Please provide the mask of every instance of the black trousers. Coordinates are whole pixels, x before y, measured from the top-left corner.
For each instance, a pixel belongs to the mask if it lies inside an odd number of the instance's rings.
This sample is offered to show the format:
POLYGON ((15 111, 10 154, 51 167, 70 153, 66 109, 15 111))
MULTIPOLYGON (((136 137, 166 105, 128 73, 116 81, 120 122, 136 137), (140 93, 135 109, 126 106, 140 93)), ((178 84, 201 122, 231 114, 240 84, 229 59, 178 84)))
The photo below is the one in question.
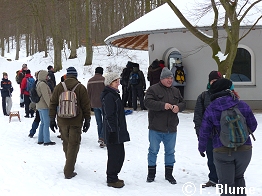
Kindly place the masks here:
POLYGON ((107 164, 107 172, 106 170, 107 178, 107 183, 113 183, 118 181, 118 173, 120 173, 125 157, 124 143, 120 143, 122 144, 107 144, 108 159, 107 164))
POLYGON ((128 101, 128 107, 132 107, 132 92, 131 87, 129 90, 127 86, 122 86, 122 102, 125 108, 128 101))
POLYGON ((142 87, 143 86, 132 86, 132 105, 134 110, 138 109, 137 108, 137 97, 139 98, 141 110, 144 110, 145 109, 144 104, 144 91, 142 87))

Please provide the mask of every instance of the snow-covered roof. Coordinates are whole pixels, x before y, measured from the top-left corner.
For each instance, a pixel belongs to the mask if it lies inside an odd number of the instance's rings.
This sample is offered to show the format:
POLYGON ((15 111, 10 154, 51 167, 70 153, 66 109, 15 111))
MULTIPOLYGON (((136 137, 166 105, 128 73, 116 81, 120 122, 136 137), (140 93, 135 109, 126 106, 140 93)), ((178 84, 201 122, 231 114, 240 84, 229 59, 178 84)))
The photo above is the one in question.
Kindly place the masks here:
MULTIPOLYGON (((106 38, 105 41, 106 44, 124 48, 147 50, 148 44, 148 35, 157 33, 170 32, 185 31, 186 29, 179 19, 167 3, 166 3, 161 6, 155 9, 136 20, 114 34, 106 38)), ((199 8, 204 5, 200 3, 210 3, 210 0, 183 1, 178 3, 173 0, 174 3, 178 8, 186 17, 192 24, 200 28, 204 29, 209 28, 213 22, 214 14, 211 12, 202 17, 198 20, 196 20, 197 4, 199 8)), ((252 13, 247 16, 248 20, 243 21, 242 25, 249 25, 253 24, 258 17, 262 15, 262 2, 256 5, 250 13, 252 13)), ((257 25, 262 25, 262 21, 261 19, 257 25)), ((222 15, 224 13, 219 13, 222 15)))

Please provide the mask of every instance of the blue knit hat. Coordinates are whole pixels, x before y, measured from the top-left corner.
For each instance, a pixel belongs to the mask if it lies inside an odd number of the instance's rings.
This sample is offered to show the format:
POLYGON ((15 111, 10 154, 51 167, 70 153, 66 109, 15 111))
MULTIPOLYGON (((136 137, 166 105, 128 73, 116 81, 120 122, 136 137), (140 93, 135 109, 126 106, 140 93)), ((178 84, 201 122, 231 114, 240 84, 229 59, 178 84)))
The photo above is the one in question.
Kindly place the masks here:
POLYGON ((78 75, 77 71, 74 67, 71 67, 67 68, 67 76, 70 75, 77 77, 78 75))

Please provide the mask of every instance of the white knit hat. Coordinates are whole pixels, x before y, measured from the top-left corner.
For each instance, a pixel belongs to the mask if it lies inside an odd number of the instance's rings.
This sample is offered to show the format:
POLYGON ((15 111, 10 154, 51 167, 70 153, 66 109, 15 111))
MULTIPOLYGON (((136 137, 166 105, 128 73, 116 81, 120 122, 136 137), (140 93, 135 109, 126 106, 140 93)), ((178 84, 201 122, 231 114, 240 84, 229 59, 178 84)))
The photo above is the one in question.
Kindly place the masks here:
POLYGON ((120 77, 119 73, 108 72, 110 73, 106 74, 104 83, 106 87, 108 85, 109 85, 115 80, 120 78, 120 77))

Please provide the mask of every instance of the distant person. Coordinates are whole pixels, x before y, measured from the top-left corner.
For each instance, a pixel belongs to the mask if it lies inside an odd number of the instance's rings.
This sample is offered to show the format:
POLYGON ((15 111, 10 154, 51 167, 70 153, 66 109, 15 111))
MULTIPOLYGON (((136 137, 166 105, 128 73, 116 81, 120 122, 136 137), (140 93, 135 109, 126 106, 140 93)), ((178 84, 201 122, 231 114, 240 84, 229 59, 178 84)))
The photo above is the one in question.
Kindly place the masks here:
MULTIPOLYGON (((199 138, 199 129, 200 129, 204 113, 206 109, 211 102, 210 97, 211 97, 210 86, 218 79, 222 78, 222 76, 220 72, 216 71, 211 71, 208 78, 207 91, 203 91, 198 97, 196 103, 194 111, 194 116, 193 121, 194 121, 197 138, 199 138)), ((213 145, 212 136, 210 136, 208 140, 206 152, 208 161, 207 163, 208 165, 209 171, 208 178, 209 176, 209 181, 202 186, 203 188, 206 187, 210 187, 214 186, 218 183, 218 179, 216 169, 213 160, 213 145)))
POLYGON ((155 59, 149 67, 148 70, 147 78, 150 83, 150 86, 155 85, 153 84, 159 83, 160 79, 160 75, 162 71, 162 67, 160 65, 160 60, 159 62, 157 58, 156 61, 155 59))
POLYGON ((92 107, 94 112, 97 125, 98 137, 98 143, 101 145, 98 145, 102 148, 105 147, 103 129, 102 109, 102 105, 100 97, 101 97, 101 94, 105 87, 104 80, 106 79, 102 76, 103 74, 103 68, 101 67, 96 67, 95 71, 95 75, 91 78, 89 80, 87 84, 87 88, 88 94, 90 100, 91 106, 92 107))
POLYGON ((164 60, 159 60, 159 66, 163 69, 165 67, 165 63, 164 60))
MULTIPOLYGON (((27 68, 28 70, 27 64, 23 64, 22 67, 22 69, 17 71, 16 74, 16 81, 20 86, 20 92, 21 90, 21 85, 22 81, 26 74, 27 68)), ((20 95, 20 107, 24 108, 22 107, 24 107, 24 96, 21 92, 20 95)))
MULTIPOLYGON (((222 144, 220 134, 221 136, 221 127, 220 120, 222 111, 226 110, 230 108, 237 107, 240 112, 244 117, 246 121, 246 124, 250 132, 254 132, 257 127, 257 122, 255 117, 252 111, 248 105, 244 102, 240 100, 238 94, 234 90, 232 82, 233 81, 223 78, 217 80, 212 84, 210 88, 211 96, 211 102, 205 111, 199 131, 199 140, 198 149, 202 157, 206 150, 210 136, 212 134, 213 146, 213 156, 219 181, 219 183, 223 188, 223 192, 220 196, 231 195, 229 191, 237 191, 242 191, 246 189, 244 174, 250 162, 252 155, 252 145, 251 140, 249 136, 246 142, 236 148, 232 148, 226 147, 222 144)), ((232 195, 247 195, 245 194, 234 194, 232 195)))
POLYGON ((34 116, 34 111, 29 109, 29 104, 31 103, 30 94, 30 93, 27 88, 28 79, 31 78, 33 78, 31 74, 31 72, 28 68, 26 71, 26 75, 25 76, 22 80, 21 85, 21 94, 23 94, 24 100, 25 110, 25 114, 27 114, 23 117, 27 118, 31 118, 29 117, 33 118, 34 116))
POLYGON ((134 63, 133 68, 133 70, 130 74, 129 79, 129 86, 131 86, 132 92, 132 106, 134 110, 137 110, 137 97, 139 98, 141 110, 146 110, 145 106, 144 105, 144 92, 146 88, 145 78, 143 73, 139 68, 139 64, 135 63, 134 63))
POLYGON ((38 74, 38 80, 36 88, 38 94, 40 98, 40 100, 37 104, 36 102, 36 108, 39 112, 40 118, 40 123, 38 139, 38 144, 44 144, 44 146, 55 145, 56 143, 51 141, 50 138, 50 134, 49 127, 50 123, 49 112, 50 101, 52 94, 51 90, 47 83, 48 77, 48 72, 45 70, 40 70, 38 74))
POLYGON ((174 86, 179 89, 182 96, 184 97, 184 88, 186 85, 186 76, 187 74, 185 69, 183 65, 182 64, 182 63, 181 59, 177 58, 175 61, 175 62, 171 70, 171 71, 174 75, 174 77, 173 86, 174 86))
POLYGON ((129 134, 127 128, 124 108, 120 97, 118 87, 120 83, 120 78, 119 74, 110 72, 105 77, 105 88, 101 96, 102 106, 103 120, 103 124, 104 136, 107 147, 108 157, 106 175, 107 173, 107 185, 110 187, 121 188, 125 185, 123 180, 118 179, 118 174, 120 173, 125 157, 124 142, 130 141, 129 134))
POLYGON ((48 77, 49 77, 47 81, 48 84, 51 90, 52 93, 54 89, 54 88, 56 85, 56 81, 54 73, 54 69, 53 66, 49 65, 47 68, 48 72, 48 77))
POLYGON ((77 159, 77 155, 80 147, 82 131, 87 132, 90 126, 91 115, 90 106, 90 100, 89 100, 86 87, 79 82, 77 78, 78 74, 76 69, 73 67, 69 67, 67 70, 66 79, 64 82, 68 90, 72 90, 77 84, 78 85, 74 91, 77 98, 78 114, 76 117, 70 118, 65 118, 61 117, 57 116, 57 109, 59 105, 59 98, 61 94, 64 90, 62 82, 57 85, 53 92, 49 107, 50 109, 49 115, 50 119, 50 127, 54 132, 57 127, 55 120, 56 116, 59 129, 61 132, 61 138, 63 142, 63 149, 65 156, 66 160, 64 168, 64 173, 65 179, 70 179, 76 176, 78 174, 74 171, 75 169, 75 164, 77 159))
POLYGON ((175 161, 175 150, 177 131, 177 127, 179 123, 178 112, 184 111, 186 104, 178 89, 172 86, 173 80, 173 73, 166 67, 162 69, 160 77, 160 82, 156 84, 149 87, 146 93, 145 100, 145 105, 148 110, 149 145, 148 154, 148 171, 147 182, 152 182, 155 180, 157 155, 159 151, 160 147, 160 143, 163 142, 164 146, 165 155, 165 179, 169 181, 172 185, 177 183, 175 179, 172 174, 175 161))
POLYGON ((133 65, 134 63, 130 61, 129 60, 126 66, 123 70, 120 76, 120 83, 122 86, 122 102, 124 106, 124 107, 128 107, 131 108, 132 106, 132 91, 131 86, 129 89, 129 81, 130 73, 131 73, 133 69, 133 65))
POLYGON ((3 77, 1 83, 1 91, 2 103, 2 107, 3 113, 5 116, 9 116, 12 106, 12 94, 13 90, 12 83, 8 78, 8 74, 5 72, 3 72, 3 77))

